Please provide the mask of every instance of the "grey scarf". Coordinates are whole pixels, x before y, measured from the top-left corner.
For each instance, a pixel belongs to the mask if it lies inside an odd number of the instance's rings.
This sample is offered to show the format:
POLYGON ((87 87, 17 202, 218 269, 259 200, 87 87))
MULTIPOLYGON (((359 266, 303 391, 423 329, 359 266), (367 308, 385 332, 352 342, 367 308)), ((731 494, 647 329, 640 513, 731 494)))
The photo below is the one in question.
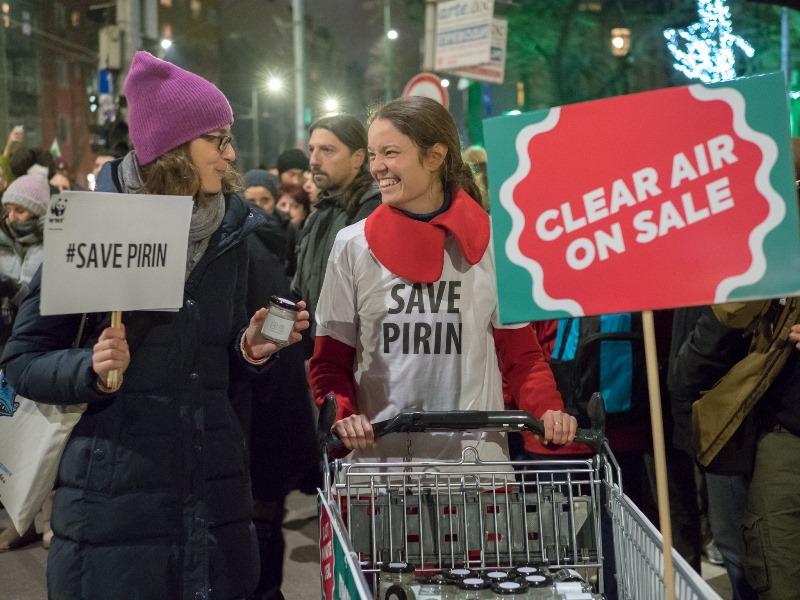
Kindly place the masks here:
MULTIPOLYGON (((225 204, 224 195, 220 192, 214 195, 201 195, 199 199, 195 197, 189 231, 189 235, 185 279, 188 279, 190 273, 200 260, 207 249, 210 238, 222 223, 225 211, 225 204)), ((118 176, 125 193, 142 193, 143 184, 141 173, 134 152, 132 151, 124 157, 118 168, 118 176)))

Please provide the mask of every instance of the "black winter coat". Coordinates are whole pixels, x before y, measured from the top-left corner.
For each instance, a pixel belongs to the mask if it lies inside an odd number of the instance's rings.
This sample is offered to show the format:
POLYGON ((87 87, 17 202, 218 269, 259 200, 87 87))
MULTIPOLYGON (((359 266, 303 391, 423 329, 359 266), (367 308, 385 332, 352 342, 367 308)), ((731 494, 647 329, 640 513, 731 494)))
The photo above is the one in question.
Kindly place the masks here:
POLYGON ((248 257, 244 239, 261 221, 237 195, 227 197, 225 218, 185 285, 184 305, 181 311, 125 313, 124 318, 132 359, 118 394, 104 395, 96 390, 90 348, 70 349, 79 324, 79 315, 39 316, 40 274, 34 279, 30 295, 22 305, 3 358, 9 380, 22 396, 58 404, 88 403, 88 408, 71 435, 59 467, 52 524, 55 535, 48 557, 48 586, 50 599, 86 600, 127 599, 242 599, 254 590, 259 577, 258 549, 251 519, 252 503, 246 453, 242 433, 228 398, 229 377, 266 369, 247 366, 238 346, 248 319, 245 303, 248 257))
MULTIPOLYGON (((305 368, 305 350, 301 342, 280 350, 280 367, 252 380, 235 382, 232 398, 250 446, 253 493, 256 500, 269 501, 280 500, 294 488, 313 493, 316 487, 321 487, 320 458, 316 436, 311 396, 308 387, 305 368)), ((267 223, 259 227, 254 234, 248 237, 249 265, 247 308, 249 314, 268 306, 270 296, 275 295, 290 298, 289 280, 283 269, 277 249, 285 248, 285 231, 273 215, 267 215, 267 223)))

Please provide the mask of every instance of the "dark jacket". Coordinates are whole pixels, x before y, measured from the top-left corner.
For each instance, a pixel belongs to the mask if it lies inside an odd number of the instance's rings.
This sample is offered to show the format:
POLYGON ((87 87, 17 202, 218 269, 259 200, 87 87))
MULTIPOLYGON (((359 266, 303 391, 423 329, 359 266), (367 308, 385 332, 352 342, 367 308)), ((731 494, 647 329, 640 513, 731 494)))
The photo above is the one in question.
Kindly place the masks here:
MULTIPOLYGON (((136 312, 123 314, 132 359, 118 394, 105 395, 96 390, 90 342, 81 349, 70 349, 80 321, 79 315, 39 316, 40 274, 32 282, 30 295, 23 303, 3 357, 8 379, 22 396, 58 404, 88 403, 88 407, 69 439, 59 467, 52 524, 55 535, 48 559, 48 584, 50 599, 88 600, 114 598, 163 599, 240 599, 255 589, 259 573, 255 533, 251 520, 252 503, 244 440, 227 395, 230 375, 264 371, 246 364, 238 346, 248 319, 245 303, 248 262, 244 239, 261 221, 237 195, 226 197, 226 211, 222 225, 212 236, 207 250, 186 281, 183 307, 177 312, 136 312)), ((94 336, 100 333, 108 317, 95 318, 94 336)))
MULTIPOLYGON (((306 378, 304 349, 300 343, 280 350, 280 368, 271 370, 262 377, 232 382, 232 401, 248 440, 250 451, 250 463, 254 498, 264 501, 280 500, 293 488, 312 492, 320 485, 319 453, 315 432, 312 404, 306 378)), ((269 219, 247 238, 249 261, 247 309, 249 315, 262 307, 268 307, 270 295, 290 297, 289 282, 278 254, 285 249, 285 230, 273 219, 269 219)))
MULTIPOLYGON (((790 356, 797 351, 789 339, 791 327, 800 322, 800 297, 782 300, 769 300, 746 302, 734 302, 713 306, 714 315, 724 326, 744 332, 752 332, 752 339, 746 355, 733 365, 714 386, 693 404, 693 438, 696 446, 698 461, 703 465, 709 465, 743 427, 749 424, 755 430, 751 417, 757 407, 774 410, 761 401, 781 374, 790 356)), ((755 433, 750 438, 755 439, 755 433)))
POLYGON ((307 219, 301 232, 298 244, 296 271, 292 284, 293 291, 306 302, 313 319, 321 290, 329 256, 336 236, 340 230, 369 216, 381 204, 381 197, 377 185, 372 184, 362 196, 355 211, 350 215, 339 203, 336 196, 321 196, 315 212, 307 219))
POLYGON ((673 418, 675 423, 673 441, 676 447, 693 455, 691 430, 692 416, 692 404, 708 390, 739 360, 746 354, 749 343, 749 337, 718 322, 710 306, 677 309, 675 313, 667 383, 669 391, 673 418))

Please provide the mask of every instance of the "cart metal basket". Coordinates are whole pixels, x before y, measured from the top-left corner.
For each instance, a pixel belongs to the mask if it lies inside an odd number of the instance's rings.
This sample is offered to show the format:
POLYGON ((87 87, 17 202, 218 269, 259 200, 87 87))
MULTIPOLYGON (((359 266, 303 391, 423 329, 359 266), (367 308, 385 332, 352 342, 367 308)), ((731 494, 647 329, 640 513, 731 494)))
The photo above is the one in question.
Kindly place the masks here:
MULTIPOLYGON (((339 541, 349 566, 339 565, 355 572, 348 595, 369 598, 377 593, 377 574, 383 564, 401 561, 416 565, 417 573, 432 574, 460 565, 475 570, 513 567, 523 563, 545 565, 552 570, 573 569, 599 593, 616 587, 618 597, 627 600, 657 600, 664 597, 660 534, 623 493, 619 467, 598 429, 579 431, 579 439, 594 446, 599 452, 592 457, 526 461, 482 461, 474 448, 466 448, 460 459, 452 461, 407 461, 391 463, 349 463, 339 459, 327 464, 321 504, 344 539, 339 541), (604 560, 613 562, 616 586, 604 581, 604 560), (613 544, 603 545, 602 539, 613 530, 613 544)), ((525 413, 514 411, 491 413, 408 413, 374 426, 376 436, 399 432, 441 430, 491 429, 540 431, 541 424, 525 413)), ((718 597, 678 554, 673 552, 678 599, 713 599, 718 597)))

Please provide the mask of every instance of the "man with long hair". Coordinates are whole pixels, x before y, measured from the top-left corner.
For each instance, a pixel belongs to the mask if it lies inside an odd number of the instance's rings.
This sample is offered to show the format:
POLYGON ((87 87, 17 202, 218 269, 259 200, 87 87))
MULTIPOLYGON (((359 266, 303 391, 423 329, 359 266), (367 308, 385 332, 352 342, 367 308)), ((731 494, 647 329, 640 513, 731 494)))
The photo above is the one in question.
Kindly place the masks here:
POLYGON ((320 190, 316 211, 306 221, 297 249, 297 268, 292 289, 308 302, 308 308, 313 316, 321 289, 327 262, 337 233, 343 228, 365 218, 380 205, 380 193, 368 171, 366 130, 360 121, 350 115, 340 114, 319 119, 310 127, 310 168, 314 182, 320 190))

